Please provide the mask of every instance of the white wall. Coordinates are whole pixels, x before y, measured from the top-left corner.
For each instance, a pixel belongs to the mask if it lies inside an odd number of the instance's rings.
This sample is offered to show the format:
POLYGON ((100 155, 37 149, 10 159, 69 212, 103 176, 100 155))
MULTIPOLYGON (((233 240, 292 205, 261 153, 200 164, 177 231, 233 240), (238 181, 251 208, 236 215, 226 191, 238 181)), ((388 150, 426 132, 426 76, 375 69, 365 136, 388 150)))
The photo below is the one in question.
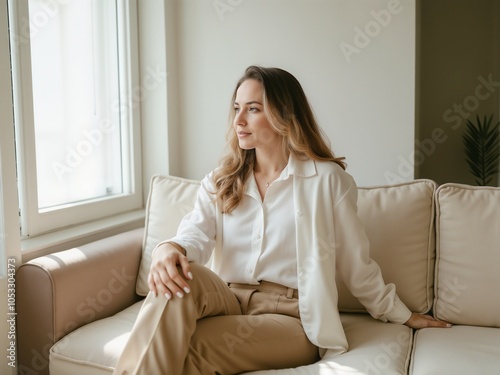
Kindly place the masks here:
POLYGON ((414 141, 415 73, 415 2, 407 0, 192 0, 169 0, 167 8, 175 14, 176 26, 168 48, 177 52, 173 70, 169 69, 169 76, 174 73, 177 84, 177 111, 175 123, 169 122, 169 128, 175 127, 175 137, 170 137, 170 147, 176 150, 175 155, 170 154, 170 174, 199 179, 216 166, 224 146, 230 97, 236 82, 248 65, 257 64, 284 68, 296 76, 303 85, 321 125, 330 139, 335 153, 346 157, 349 171, 361 185, 385 184, 390 176, 398 175, 401 180, 412 180, 413 168, 400 174, 402 159, 411 159, 414 141), (359 30, 366 30, 371 36, 363 38, 359 30), (346 49, 358 52, 350 54, 343 52, 341 45, 346 49))

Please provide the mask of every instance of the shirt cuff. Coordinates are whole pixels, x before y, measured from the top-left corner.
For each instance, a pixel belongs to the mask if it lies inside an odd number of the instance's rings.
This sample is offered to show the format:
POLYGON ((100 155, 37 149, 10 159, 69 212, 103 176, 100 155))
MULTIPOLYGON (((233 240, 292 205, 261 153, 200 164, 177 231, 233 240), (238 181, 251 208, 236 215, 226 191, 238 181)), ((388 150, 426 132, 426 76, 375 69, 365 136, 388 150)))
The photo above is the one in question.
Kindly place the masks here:
POLYGON ((175 239, 170 239, 162 241, 156 245, 151 254, 152 257, 154 253, 158 247, 166 243, 174 243, 183 248, 186 254, 185 255, 188 259, 188 261, 193 261, 197 262, 199 260, 193 255, 197 254, 196 251, 190 251, 189 244, 189 243, 181 241, 177 241, 179 240, 175 239))
POLYGON ((405 304, 401 301, 396 294, 395 299, 394 307, 390 313, 384 315, 383 320, 398 324, 403 324, 407 322, 410 317, 411 317, 412 313, 405 304))

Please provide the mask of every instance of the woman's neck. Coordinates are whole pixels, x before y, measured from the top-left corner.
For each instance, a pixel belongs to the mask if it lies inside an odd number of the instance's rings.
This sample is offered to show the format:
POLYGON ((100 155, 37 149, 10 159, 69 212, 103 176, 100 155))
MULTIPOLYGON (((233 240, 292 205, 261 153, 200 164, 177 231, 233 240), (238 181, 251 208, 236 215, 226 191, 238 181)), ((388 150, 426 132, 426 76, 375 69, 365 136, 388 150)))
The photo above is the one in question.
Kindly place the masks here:
POLYGON ((256 157, 254 167, 254 178, 257 184, 257 185, 261 199, 264 201, 267 190, 270 186, 279 176, 281 172, 286 166, 288 161, 288 157, 284 153, 275 151, 274 152, 267 154, 260 152, 256 152, 256 157))
POLYGON ((275 150, 272 152, 267 153, 261 152, 256 152, 256 157, 253 171, 267 177, 271 177, 277 173, 282 171, 288 163, 288 156, 281 152, 275 150))

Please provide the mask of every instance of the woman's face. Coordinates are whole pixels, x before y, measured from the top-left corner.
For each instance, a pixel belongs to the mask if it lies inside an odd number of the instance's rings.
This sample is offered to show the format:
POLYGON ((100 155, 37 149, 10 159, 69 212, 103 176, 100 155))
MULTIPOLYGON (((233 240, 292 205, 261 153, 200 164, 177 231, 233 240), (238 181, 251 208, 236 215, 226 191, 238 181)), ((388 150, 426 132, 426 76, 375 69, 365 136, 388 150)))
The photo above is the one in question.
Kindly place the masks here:
POLYGON ((280 142, 280 138, 271 128, 264 109, 263 102, 263 89, 262 85, 259 81, 252 79, 246 79, 240 86, 237 91, 234 105, 235 115, 233 126, 239 141, 239 146, 243 149, 261 149, 278 150, 280 142))

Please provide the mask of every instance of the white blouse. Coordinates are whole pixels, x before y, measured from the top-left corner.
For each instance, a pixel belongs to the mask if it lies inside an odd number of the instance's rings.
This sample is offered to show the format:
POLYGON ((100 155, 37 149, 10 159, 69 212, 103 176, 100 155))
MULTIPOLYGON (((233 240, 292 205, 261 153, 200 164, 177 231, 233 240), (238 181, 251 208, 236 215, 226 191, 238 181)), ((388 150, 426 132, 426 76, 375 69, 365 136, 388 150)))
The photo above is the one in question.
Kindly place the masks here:
MULTIPOLYGON (((293 174, 294 163, 292 158, 278 178, 270 184, 262 201, 252 172, 245 186, 244 196, 238 207, 229 214, 222 215, 223 223, 222 249, 223 253, 219 275, 224 281, 251 284, 258 284, 262 279, 297 289, 297 276, 296 237, 293 195, 293 180, 289 176, 293 174)), ((195 205, 195 210, 185 217, 180 224, 177 235, 169 240, 185 248, 188 260, 204 262, 212 252, 216 230, 212 227, 215 223, 215 205, 209 192, 213 192, 212 173, 203 180, 201 187, 202 191, 195 205), (201 235, 203 239, 195 239, 201 235)))

